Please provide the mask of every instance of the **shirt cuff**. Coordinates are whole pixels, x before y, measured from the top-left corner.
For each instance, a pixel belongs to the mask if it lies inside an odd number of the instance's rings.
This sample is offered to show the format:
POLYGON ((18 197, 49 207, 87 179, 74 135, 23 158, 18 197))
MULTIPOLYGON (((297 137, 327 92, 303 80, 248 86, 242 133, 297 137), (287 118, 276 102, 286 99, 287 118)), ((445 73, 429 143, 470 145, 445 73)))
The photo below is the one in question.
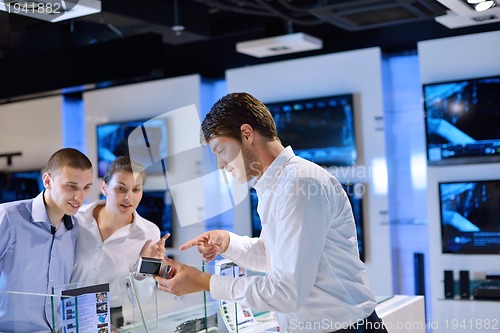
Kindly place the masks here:
POLYGON ((222 276, 213 274, 210 279, 210 293, 211 297, 215 300, 223 300, 232 301, 230 295, 232 288, 234 278, 226 276, 222 276))
POLYGON ((229 232, 230 240, 229 245, 225 252, 220 254, 224 257, 228 259, 235 260, 235 258, 237 258, 240 246, 238 246, 239 242, 239 236, 231 232, 229 232))

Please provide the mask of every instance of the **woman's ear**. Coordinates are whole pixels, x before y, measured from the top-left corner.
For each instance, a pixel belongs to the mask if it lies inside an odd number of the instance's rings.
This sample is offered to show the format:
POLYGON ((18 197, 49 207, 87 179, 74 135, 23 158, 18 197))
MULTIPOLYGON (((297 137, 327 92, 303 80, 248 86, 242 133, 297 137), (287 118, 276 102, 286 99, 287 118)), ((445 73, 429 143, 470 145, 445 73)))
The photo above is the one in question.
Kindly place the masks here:
POLYGON ((107 184, 103 181, 102 180, 101 187, 101 191, 103 195, 107 197, 108 196, 107 191, 107 184))

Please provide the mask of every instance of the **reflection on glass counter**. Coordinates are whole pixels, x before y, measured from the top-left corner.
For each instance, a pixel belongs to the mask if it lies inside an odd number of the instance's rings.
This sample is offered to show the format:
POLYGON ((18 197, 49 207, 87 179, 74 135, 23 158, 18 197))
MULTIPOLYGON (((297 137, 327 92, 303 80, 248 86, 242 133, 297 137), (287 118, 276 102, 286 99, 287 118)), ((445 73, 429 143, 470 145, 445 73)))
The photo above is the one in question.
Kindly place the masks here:
MULTIPOLYGON (((181 333, 212 332, 230 333, 235 332, 250 333, 279 332, 279 328, 273 312, 258 312, 223 301, 217 301, 211 298, 210 293, 204 292, 195 293, 180 297, 156 289, 156 283, 151 275, 141 280, 130 275, 116 277, 128 281, 126 287, 121 290, 123 301, 121 312, 123 316, 123 322, 117 328, 112 316, 112 312, 109 303, 110 296, 109 285, 101 280, 97 280, 74 283, 54 288, 52 297, 44 295, 35 295, 31 297, 49 297, 52 307, 52 325, 58 332, 69 333, 95 332, 102 333, 110 332, 159 333, 181 333), (226 315, 230 316, 234 323, 242 323, 233 326, 229 325, 226 315), (250 311, 251 317, 246 315, 244 311, 250 311)), ((395 320, 399 318, 394 317, 394 311, 416 302, 423 307, 423 297, 395 296, 377 296, 377 311, 382 319, 387 316, 387 320, 395 320)), ((257 274, 256 272, 246 272, 238 267, 222 260, 208 270, 214 269, 215 273, 221 273, 237 276, 257 274)), ((201 270, 205 270, 205 265, 195 267, 201 270)))
MULTIPOLYGON (((150 295, 140 295, 139 288, 135 289, 138 295, 129 294, 129 290, 126 295, 128 302, 124 302, 123 311, 125 321, 123 326, 118 328, 112 328, 107 320, 109 313, 109 307, 103 306, 109 299, 106 289, 106 285, 99 284, 103 281, 94 280, 54 288, 54 295, 46 295, 14 292, 0 291, 0 297, 9 297, 15 300, 31 301, 36 302, 40 300, 49 304, 47 315, 53 319, 51 324, 55 331, 67 333, 99 332, 97 333, 115 332, 178 333, 215 332, 228 333, 227 329, 220 317, 219 303, 211 299, 209 293, 198 293, 179 297, 154 289, 150 295)), ((421 323, 425 328, 425 323, 422 296, 377 296, 377 311, 386 324, 406 320, 421 323)), ((237 332, 252 333, 280 332, 273 312, 263 312, 255 315, 255 324, 237 330, 237 332)), ((19 325, 15 327, 15 331, 29 331, 19 318, 11 318, 19 321, 19 325)), ((18 317, 25 317, 26 313, 20 313, 18 317)), ((420 330, 412 330, 407 332, 424 332, 420 330)))

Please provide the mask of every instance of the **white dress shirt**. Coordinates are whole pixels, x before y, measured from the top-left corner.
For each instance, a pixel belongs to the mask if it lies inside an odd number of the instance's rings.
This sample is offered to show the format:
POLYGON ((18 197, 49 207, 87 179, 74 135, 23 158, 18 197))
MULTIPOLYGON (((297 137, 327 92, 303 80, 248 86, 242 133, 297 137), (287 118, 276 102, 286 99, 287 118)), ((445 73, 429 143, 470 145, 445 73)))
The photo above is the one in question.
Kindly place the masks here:
POLYGON ((91 281, 98 279, 103 279, 110 284, 110 307, 117 307, 122 305, 127 281, 126 276, 130 271, 130 266, 135 264, 138 260, 140 251, 147 240, 152 240, 151 246, 160 240, 160 230, 154 223, 145 219, 135 212, 133 222, 116 231, 104 241, 102 241, 97 222, 93 216, 94 209, 99 205, 104 205, 106 201, 98 201, 81 208, 77 215, 80 226, 80 231, 77 240, 77 246, 75 262, 71 282, 91 281))
POLYGON ((210 290, 212 298, 233 301, 257 310, 276 310, 281 332, 332 332, 353 324, 367 317, 374 311, 376 304, 375 297, 369 286, 363 262, 359 260, 355 224, 351 207, 346 195, 336 178, 319 166, 296 156, 288 146, 273 162, 254 186, 259 199, 258 212, 262 222, 261 238, 242 237, 231 233, 229 246, 223 256, 250 270, 267 272, 267 275, 238 278, 213 275, 210 281, 210 290))

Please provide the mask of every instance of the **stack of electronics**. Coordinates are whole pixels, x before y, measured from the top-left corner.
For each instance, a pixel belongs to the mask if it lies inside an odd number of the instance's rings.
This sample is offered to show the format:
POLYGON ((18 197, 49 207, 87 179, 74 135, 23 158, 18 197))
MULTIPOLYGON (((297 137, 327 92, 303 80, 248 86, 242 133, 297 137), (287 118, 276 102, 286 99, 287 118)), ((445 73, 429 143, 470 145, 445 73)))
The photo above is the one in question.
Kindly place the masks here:
POLYGON ((483 299, 500 300, 500 275, 486 275, 486 280, 473 290, 473 295, 475 299, 483 299))

